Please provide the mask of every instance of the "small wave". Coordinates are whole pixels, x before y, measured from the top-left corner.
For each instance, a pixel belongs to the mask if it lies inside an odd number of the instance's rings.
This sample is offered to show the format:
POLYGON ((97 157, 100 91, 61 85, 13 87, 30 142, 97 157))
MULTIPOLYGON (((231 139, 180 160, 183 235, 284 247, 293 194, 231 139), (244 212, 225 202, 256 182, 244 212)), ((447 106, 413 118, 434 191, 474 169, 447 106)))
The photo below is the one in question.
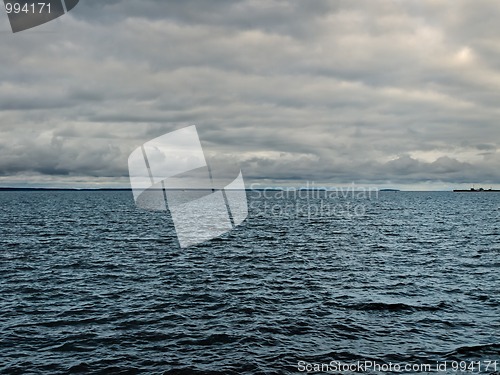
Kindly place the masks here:
POLYGON ((213 334, 205 338, 197 339, 185 340, 182 344, 194 345, 205 346, 220 345, 227 344, 235 342, 239 340, 237 337, 225 334, 213 334))
POLYGON ((350 309, 366 311, 437 311, 445 308, 448 305, 444 302, 441 302, 437 305, 421 305, 417 306, 404 303, 395 303, 373 302, 366 303, 361 303, 345 305, 342 305, 342 307, 350 309))
POLYGON ((475 357, 491 356, 491 358, 496 358, 500 357, 500 344, 484 344, 486 345, 464 346, 460 347, 446 354, 446 358, 475 357))

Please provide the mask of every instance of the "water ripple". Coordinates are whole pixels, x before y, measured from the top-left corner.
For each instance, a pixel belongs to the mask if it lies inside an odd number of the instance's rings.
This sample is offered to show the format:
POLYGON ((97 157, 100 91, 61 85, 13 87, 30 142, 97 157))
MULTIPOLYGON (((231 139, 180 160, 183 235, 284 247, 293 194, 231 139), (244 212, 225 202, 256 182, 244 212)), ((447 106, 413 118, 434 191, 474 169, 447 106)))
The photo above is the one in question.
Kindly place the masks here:
POLYGON ((260 210, 265 203, 285 206, 295 203, 290 198, 266 198, 250 192, 251 214, 243 226, 223 237, 194 248, 179 250, 172 227, 164 214, 137 210, 129 192, 0 192, 0 329, 0 372, 10 374, 68 373, 119 374, 153 373, 176 374, 276 374, 297 373, 297 362, 328 363, 333 360, 421 363, 442 360, 500 360, 500 272, 500 211, 490 209, 498 206, 499 195, 458 195, 450 193, 389 193, 364 202, 366 214, 361 217, 313 217, 289 214, 278 215, 260 210))

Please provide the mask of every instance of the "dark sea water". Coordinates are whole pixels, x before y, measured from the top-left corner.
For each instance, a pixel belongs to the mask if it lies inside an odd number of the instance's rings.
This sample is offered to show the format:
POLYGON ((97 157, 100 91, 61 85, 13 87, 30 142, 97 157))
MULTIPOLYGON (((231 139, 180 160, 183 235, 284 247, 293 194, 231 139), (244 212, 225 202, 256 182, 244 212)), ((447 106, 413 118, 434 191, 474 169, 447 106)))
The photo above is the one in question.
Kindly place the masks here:
POLYGON ((171 222, 165 213, 137 210, 130 192, 0 192, 0 374, 118 373, 187 374, 299 374, 300 365, 329 364, 334 360, 346 365, 365 360, 380 364, 447 364, 446 373, 457 373, 452 364, 476 362, 474 369, 460 373, 500 373, 500 193, 380 193, 378 197, 356 198, 279 197, 270 193, 249 192, 250 215, 243 225, 228 234, 197 247, 179 249, 171 222), (486 368, 487 361, 496 361, 497 365, 486 368))

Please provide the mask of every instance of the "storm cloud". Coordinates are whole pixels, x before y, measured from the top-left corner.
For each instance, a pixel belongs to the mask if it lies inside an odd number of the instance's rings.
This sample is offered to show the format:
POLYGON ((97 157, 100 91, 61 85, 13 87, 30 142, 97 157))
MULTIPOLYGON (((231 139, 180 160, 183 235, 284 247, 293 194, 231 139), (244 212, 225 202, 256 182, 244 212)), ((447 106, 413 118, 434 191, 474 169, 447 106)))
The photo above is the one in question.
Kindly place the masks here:
POLYGON ((182 1, 126 0, 82 0, 76 8, 61 18, 31 30, 12 35, 7 17, 0 18, 0 186, 27 184, 90 186, 128 186, 127 158, 131 151, 151 138, 196 123, 207 157, 222 166, 236 161, 241 166, 247 185, 258 183, 265 185, 304 184, 305 180, 333 186, 352 183, 386 186, 448 188, 476 183, 500 187, 500 38, 500 5, 490 1, 348 1, 186 0, 182 1))

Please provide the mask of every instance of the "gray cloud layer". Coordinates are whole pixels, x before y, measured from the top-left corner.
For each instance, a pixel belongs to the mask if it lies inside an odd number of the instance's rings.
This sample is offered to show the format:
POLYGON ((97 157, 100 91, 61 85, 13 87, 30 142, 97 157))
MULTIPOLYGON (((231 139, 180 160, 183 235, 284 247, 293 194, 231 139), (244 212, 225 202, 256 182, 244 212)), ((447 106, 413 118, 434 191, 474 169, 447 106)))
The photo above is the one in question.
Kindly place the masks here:
POLYGON ((306 180, 332 184, 350 183, 407 185, 432 184, 443 186, 474 183, 500 185, 499 107, 500 99, 500 5, 490 1, 324 1, 212 0, 188 1, 118 0, 110 1, 84 0, 70 13, 41 27, 11 35, 6 15, 0 25, 1 61, 0 85, 0 184, 31 182, 53 183, 127 183, 127 156, 137 146, 154 137, 191 124, 197 124, 207 155, 221 166, 226 160, 239 162, 249 183, 300 183, 306 180))

